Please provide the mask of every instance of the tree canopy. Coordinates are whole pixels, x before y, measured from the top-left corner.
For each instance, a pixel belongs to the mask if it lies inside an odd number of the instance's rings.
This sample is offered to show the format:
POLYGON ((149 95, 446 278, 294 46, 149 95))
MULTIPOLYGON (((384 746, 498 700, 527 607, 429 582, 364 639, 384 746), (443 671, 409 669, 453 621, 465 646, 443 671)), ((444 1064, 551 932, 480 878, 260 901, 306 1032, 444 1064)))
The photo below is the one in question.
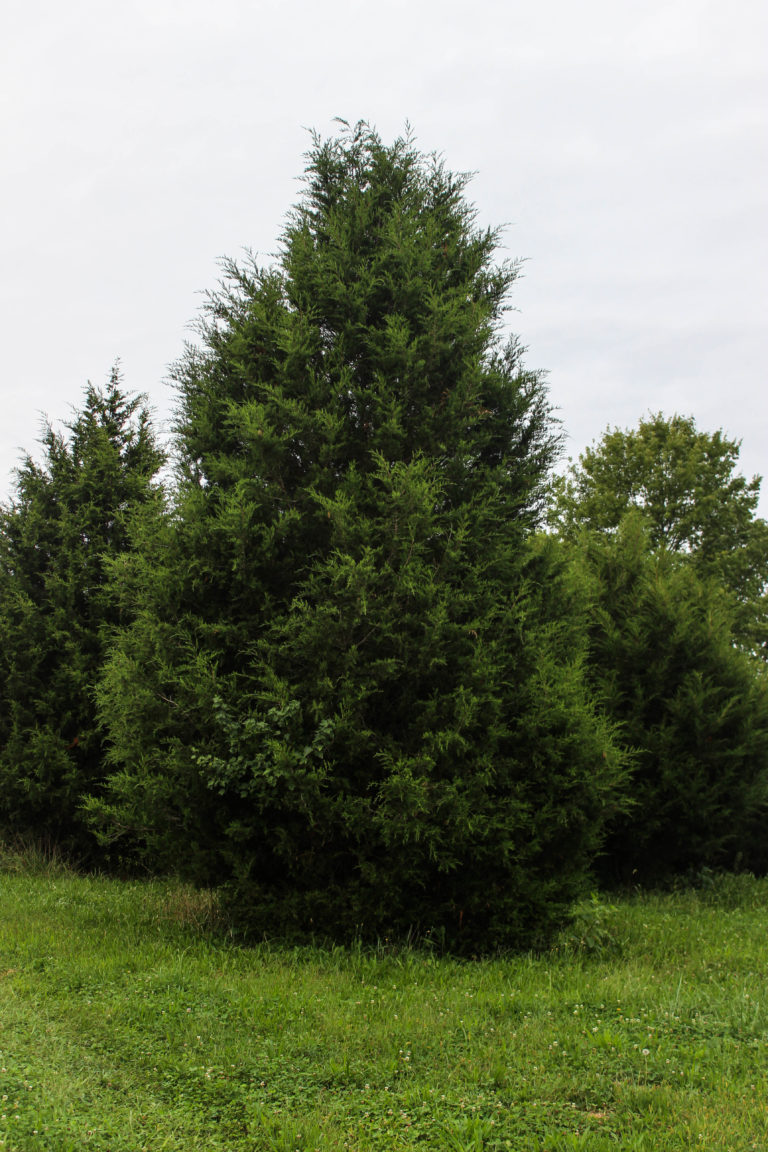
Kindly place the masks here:
POLYGON ((768 523, 757 516, 761 479, 757 475, 748 480, 737 471, 741 443, 719 430, 711 434, 698 429, 693 417, 655 413, 640 421, 635 429, 609 429, 556 481, 550 521, 559 533, 571 539, 583 529, 593 533, 615 533, 627 512, 635 508, 642 515, 651 547, 688 556, 701 576, 714 578, 735 597, 737 605, 736 626, 743 643, 752 650, 764 650, 768 636, 768 523))

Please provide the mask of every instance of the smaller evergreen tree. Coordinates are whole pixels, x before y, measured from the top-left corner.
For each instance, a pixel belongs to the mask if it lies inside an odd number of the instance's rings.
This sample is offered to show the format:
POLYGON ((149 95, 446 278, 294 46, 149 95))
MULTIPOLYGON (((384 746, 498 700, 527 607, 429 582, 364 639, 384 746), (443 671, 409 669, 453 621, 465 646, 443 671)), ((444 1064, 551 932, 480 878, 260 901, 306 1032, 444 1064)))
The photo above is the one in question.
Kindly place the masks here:
POLYGON ((732 602, 715 580, 705 578, 673 552, 651 548, 645 521, 637 512, 626 515, 613 536, 584 532, 579 540, 580 559, 593 583, 591 664, 594 687, 633 754, 634 767, 628 782, 632 808, 615 816, 600 865, 605 878, 655 882, 707 866, 764 868, 766 861, 758 830, 768 801, 768 684, 762 663, 735 645, 732 602))
POLYGON ((62 848, 87 857, 96 847, 79 811, 84 796, 102 776, 102 739, 97 727, 93 692, 111 631, 120 621, 120 614, 105 579, 105 558, 118 556, 129 547, 128 523, 135 507, 156 498, 155 478, 163 460, 141 397, 129 398, 121 390, 118 370, 114 369, 104 391, 88 386, 83 407, 66 426, 66 438, 47 425, 42 440, 45 455, 41 464, 28 455, 17 471, 14 498, 0 513, 0 833, 50 840, 62 848))

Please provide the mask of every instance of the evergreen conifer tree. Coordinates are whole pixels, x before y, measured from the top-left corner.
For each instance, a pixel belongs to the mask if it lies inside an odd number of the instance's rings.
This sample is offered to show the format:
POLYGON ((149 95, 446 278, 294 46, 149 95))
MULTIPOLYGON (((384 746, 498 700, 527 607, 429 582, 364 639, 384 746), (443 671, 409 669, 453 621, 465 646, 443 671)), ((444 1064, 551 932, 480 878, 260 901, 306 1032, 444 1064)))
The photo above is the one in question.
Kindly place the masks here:
POLYGON ((67 426, 67 438, 46 425, 42 464, 28 456, 17 471, 14 499, 0 510, 0 829, 4 835, 46 840, 86 858, 97 846, 79 811, 82 799, 102 775, 102 740, 96 724, 94 690, 109 633, 119 622, 118 610, 105 582, 105 559, 121 555, 129 546, 128 523, 132 510, 154 497, 153 480, 163 460, 140 397, 130 399, 122 392, 116 368, 103 392, 88 385, 84 405, 67 426))
POLYGON ((177 369, 179 482, 172 516, 145 525, 141 555, 120 571, 124 597, 138 607, 108 666, 100 692, 114 770, 106 797, 91 805, 103 836, 133 835, 155 865, 174 864, 199 881, 226 883, 232 903, 252 931, 313 932, 339 937, 432 931, 464 950, 544 941, 583 882, 623 768, 608 726, 594 711, 583 680, 584 633, 575 590, 555 545, 532 536, 542 513, 547 473, 560 445, 541 376, 523 369, 518 343, 499 334, 516 266, 493 263, 499 236, 478 227, 461 178, 402 138, 387 147, 368 126, 359 125, 311 147, 303 197, 289 218, 278 263, 271 269, 228 263, 222 288, 211 295, 201 327, 202 347, 189 350, 177 369))
POLYGON ((703 576, 686 558, 666 549, 653 548, 645 518, 636 509, 624 517, 614 535, 583 531, 579 541, 580 557, 592 582, 590 666, 595 689, 633 755, 628 787, 633 807, 614 816, 601 861, 602 877, 613 881, 653 883, 710 867, 765 869, 768 860, 762 832, 768 799, 768 683, 762 661, 738 647, 733 602, 716 578, 703 576))

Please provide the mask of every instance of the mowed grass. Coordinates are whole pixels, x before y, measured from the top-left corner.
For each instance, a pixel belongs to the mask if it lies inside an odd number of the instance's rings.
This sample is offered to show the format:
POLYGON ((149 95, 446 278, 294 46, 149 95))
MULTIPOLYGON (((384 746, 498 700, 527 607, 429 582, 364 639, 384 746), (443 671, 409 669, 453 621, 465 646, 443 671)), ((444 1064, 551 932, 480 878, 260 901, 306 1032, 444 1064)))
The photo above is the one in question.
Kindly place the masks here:
POLYGON ((461 962, 410 950, 240 948, 212 929, 213 901, 172 883, 143 883, 79 877, 54 869, 47 875, 6 868, 0 882, 0 1149, 24 1152, 205 1150, 422 1149, 477 1150, 620 1150, 768 1149, 768 882, 726 876, 706 889, 665 896, 639 896, 613 907, 595 901, 584 906, 579 921, 550 954, 461 962))

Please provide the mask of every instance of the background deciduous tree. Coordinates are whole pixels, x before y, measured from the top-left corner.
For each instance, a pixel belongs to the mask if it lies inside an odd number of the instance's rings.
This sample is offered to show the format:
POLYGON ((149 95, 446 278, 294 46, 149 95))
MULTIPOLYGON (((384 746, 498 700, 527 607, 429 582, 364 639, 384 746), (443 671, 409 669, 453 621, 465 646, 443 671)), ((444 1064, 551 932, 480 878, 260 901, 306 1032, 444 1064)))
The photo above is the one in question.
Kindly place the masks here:
POLYGON ((735 599, 735 626, 742 643, 752 650, 765 653, 768 634, 768 523, 756 516, 761 480, 757 475, 749 480, 737 472, 740 443, 719 430, 711 434, 698 429, 693 417, 656 413, 641 421, 635 429, 609 429, 555 483, 551 522, 560 534, 572 539, 584 526, 594 533, 614 533, 628 510, 636 509, 642 514, 651 547, 687 556, 700 576, 716 578, 735 599))

